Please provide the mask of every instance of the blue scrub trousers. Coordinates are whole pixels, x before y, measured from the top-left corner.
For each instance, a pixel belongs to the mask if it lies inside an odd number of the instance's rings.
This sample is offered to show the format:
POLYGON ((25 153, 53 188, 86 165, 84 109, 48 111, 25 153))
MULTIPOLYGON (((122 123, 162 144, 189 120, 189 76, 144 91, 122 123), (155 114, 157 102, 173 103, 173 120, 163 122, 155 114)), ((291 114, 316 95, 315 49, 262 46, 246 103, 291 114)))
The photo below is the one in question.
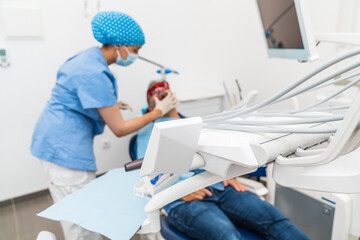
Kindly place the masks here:
POLYGON ((219 240, 233 240, 244 239, 236 229, 235 225, 255 232, 267 239, 274 240, 309 240, 306 236, 271 204, 262 200, 257 196, 250 192, 237 192, 233 187, 229 186, 222 191, 210 188, 213 195, 202 200, 198 200, 190 202, 185 202, 176 206, 169 212, 168 219, 169 223, 175 228, 191 237, 196 239, 219 240))

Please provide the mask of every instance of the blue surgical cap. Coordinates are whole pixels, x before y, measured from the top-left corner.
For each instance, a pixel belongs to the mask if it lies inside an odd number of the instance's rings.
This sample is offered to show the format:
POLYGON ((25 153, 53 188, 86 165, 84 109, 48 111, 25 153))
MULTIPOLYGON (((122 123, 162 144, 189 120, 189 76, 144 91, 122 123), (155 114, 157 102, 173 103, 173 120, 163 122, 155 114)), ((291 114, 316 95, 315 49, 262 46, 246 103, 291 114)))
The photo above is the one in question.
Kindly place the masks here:
POLYGON ((93 18, 92 23, 92 28, 93 34, 96 40, 103 44, 120 45, 144 45, 145 41, 144 33, 139 25, 133 18, 128 15, 124 13, 112 11, 107 11, 105 12, 100 12, 93 18))

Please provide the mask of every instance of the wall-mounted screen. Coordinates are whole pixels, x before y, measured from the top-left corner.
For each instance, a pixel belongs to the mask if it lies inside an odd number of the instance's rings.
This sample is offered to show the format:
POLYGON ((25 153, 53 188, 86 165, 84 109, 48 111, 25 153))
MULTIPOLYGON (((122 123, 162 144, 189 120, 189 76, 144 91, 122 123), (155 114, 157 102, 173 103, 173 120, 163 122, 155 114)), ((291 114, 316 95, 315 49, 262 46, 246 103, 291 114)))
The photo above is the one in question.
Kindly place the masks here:
POLYGON ((274 57, 296 59, 302 61, 314 60, 318 57, 312 30, 310 19, 306 12, 304 4, 304 0, 256 0, 261 20, 269 56, 274 57))

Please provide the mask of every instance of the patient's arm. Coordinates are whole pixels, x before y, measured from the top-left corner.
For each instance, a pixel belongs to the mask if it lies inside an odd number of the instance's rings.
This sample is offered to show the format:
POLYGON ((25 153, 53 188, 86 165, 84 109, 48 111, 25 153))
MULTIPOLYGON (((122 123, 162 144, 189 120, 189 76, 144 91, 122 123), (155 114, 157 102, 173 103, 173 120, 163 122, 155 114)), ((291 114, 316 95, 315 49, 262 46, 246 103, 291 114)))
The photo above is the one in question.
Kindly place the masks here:
POLYGON ((184 201, 190 202, 196 200, 202 200, 207 196, 211 196, 212 194, 208 189, 204 188, 199 190, 198 190, 183 197, 181 199, 184 201))
POLYGON ((243 184, 233 178, 229 178, 231 179, 225 180, 222 182, 224 185, 226 187, 230 185, 231 186, 239 192, 244 192, 248 191, 248 188, 243 184))
MULTIPOLYGON (((202 200, 207 196, 211 196, 212 194, 208 189, 204 188, 189 194, 181 198, 184 201, 190 202, 196 200, 202 200)), ((233 178, 230 178, 230 179, 222 181, 225 187, 230 186, 231 186, 239 192, 244 192, 248 191, 247 187, 238 181, 233 178)))

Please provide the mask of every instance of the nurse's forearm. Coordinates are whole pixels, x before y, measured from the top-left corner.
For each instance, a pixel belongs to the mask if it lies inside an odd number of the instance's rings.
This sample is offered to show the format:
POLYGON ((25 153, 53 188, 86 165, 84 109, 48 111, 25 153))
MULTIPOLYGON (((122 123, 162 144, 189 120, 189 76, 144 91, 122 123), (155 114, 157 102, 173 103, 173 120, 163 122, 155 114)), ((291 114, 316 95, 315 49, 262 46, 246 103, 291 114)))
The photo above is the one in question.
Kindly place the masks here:
POLYGON ((112 131, 117 137, 121 137, 134 132, 138 130, 143 127, 149 123, 162 116, 162 110, 156 109, 140 117, 128 120, 124 120, 120 111, 117 105, 102 108, 98 108, 98 110, 103 119, 112 131))
POLYGON ((127 135, 136 131, 137 131, 151 122, 162 116, 162 114, 161 110, 157 109, 156 109, 140 117, 135 118, 128 120, 124 120, 117 134, 113 133, 118 137, 119 137, 127 135))

